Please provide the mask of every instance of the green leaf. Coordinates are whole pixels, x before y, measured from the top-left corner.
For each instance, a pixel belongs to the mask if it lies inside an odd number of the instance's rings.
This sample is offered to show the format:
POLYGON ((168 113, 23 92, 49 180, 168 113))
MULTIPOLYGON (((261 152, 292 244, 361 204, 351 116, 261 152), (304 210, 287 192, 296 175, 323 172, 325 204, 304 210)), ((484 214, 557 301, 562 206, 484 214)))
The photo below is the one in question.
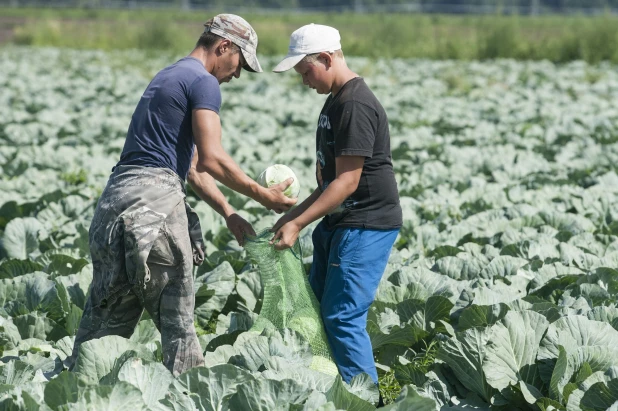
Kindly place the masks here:
POLYGON ((581 367, 577 373, 575 380, 575 383, 579 385, 580 384, 582 383, 593 374, 593 371, 590 365, 586 362, 584 362, 581 367))
POLYGON ((420 396, 411 385, 408 385, 403 388, 401 393, 394 403, 383 408, 384 411, 405 411, 409 410, 422 411, 432 411, 436 410, 437 405, 435 401, 432 399, 420 396))
POLYGON ((522 381, 532 386, 541 386, 542 382, 536 364, 536 360, 539 344, 549 324, 545 317, 535 312, 529 311, 519 312, 511 311, 506 314, 503 320, 493 325, 489 331, 489 336, 483 368, 488 384, 499 391, 509 386, 522 381))
MULTIPOLYGON (((412 295, 426 296, 427 297, 417 299, 427 300, 425 299, 432 295, 440 295, 446 297, 453 302, 460 293, 462 289, 467 286, 467 282, 455 280, 445 275, 440 274, 422 267, 418 267, 402 266, 387 279, 396 286, 405 287, 414 287, 420 289, 421 292, 410 293, 410 295, 393 302, 400 302, 404 299, 416 298, 412 295)), ((380 285, 380 288, 389 283, 383 281, 380 285)))
POLYGON ((0 398, 0 409, 9 411, 37 411, 41 409, 39 402, 28 392, 21 389, 21 387, 16 387, 4 394, 4 398, 0 398))
POLYGON ((214 270, 197 277, 195 281, 195 289, 197 289, 196 298, 195 319, 201 327, 206 328, 211 317, 214 312, 221 312, 226 303, 228 298, 235 288, 236 275, 232 267, 228 262, 224 261, 214 270))
POLYGON ((418 284, 408 284, 404 286, 396 286, 388 282, 381 282, 376 293, 375 301, 390 304, 396 304, 406 300, 418 300, 425 301, 430 295, 424 287, 418 284))
POLYGON ((537 400, 543 397, 540 391, 534 387, 521 381, 517 382, 519 383, 503 388, 499 393, 496 393, 492 399, 492 405, 497 408, 504 407, 508 409, 516 409, 520 410, 535 409, 531 404, 535 404, 537 400))
POLYGON ((24 213, 22 207, 18 205, 16 201, 6 201, 0 208, 0 229, 4 229, 6 227, 7 223, 14 219, 18 217, 23 217, 24 213))
POLYGON ((174 379, 172 375, 163 364, 156 362, 151 362, 138 358, 131 358, 123 364, 118 373, 118 381, 124 381, 136 387, 141 391, 144 402, 148 407, 152 407, 165 397, 169 387, 174 379))
POLYGON ((66 290, 61 284, 57 284, 50 280, 45 273, 37 272, 10 279, 0 280, 0 306, 4 306, 5 310, 11 315, 19 315, 34 311, 46 312, 49 318, 60 323, 69 311, 69 304, 66 290))
POLYGON ((535 404, 538 408, 539 406, 540 411, 554 411, 558 410, 561 411, 565 410, 565 407, 560 403, 556 401, 549 398, 543 397, 544 398, 539 398, 535 404))
POLYGON ((16 386, 22 385, 33 380, 36 371, 35 367, 20 360, 11 360, 1 366, 0 384, 4 384, 16 386))
POLYGON ((53 279, 56 283, 62 284, 66 289, 72 303, 83 310, 85 306, 88 289, 92 281, 92 271, 86 269, 77 274, 58 276, 53 279))
POLYGON ((161 341, 161 335, 155 324, 153 320, 149 319, 143 319, 139 321, 130 339, 132 342, 146 345, 155 341, 161 341))
POLYGON ((425 302, 417 300, 405 300, 397 305, 397 312, 404 323, 409 323, 416 327, 424 330, 430 332, 438 325, 438 321, 443 320, 448 321, 450 311, 453 305, 447 298, 440 296, 431 296, 425 302))
MULTIPOLYGON (((318 391, 312 391, 308 398, 303 405, 303 406, 298 408, 299 411, 309 411, 313 410, 330 411, 335 411, 336 409, 334 403, 328 401, 323 393, 318 391)), ((291 411, 296 409, 290 408, 291 411)))
POLYGON ((13 322, 19 331, 22 339, 35 338, 51 341, 57 341, 62 338, 68 336, 68 334, 66 330, 55 322, 47 317, 46 313, 36 312, 34 312, 14 317, 13 322))
MULTIPOLYGON (((281 357, 271 357, 265 364, 266 370, 261 373, 263 378, 277 380, 291 379, 304 386, 310 391, 317 390, 321 392, 325 392, 332 386, 335 376, 318 371, 297 365, 299 364, 292 363, 281 357)), ((357 389, 364 389, 362 383, 357 389)))
POLYGON ((568 395, 577 387, 574 383, 572 387, 567 387, 575 376, 579 373, 582 367, 586 368, 584 373, 594 376, 599 372, 604 372, 613 367, 618 367, 618 347, 596 346, 581 346, 571 351, 567 351, 561 346, 559 346, 559 355, 552 373, 550 385, 550 393, 552 398, 564 403, 568 400, 568 395))
MULTIPOLYGON (((570 354, 575 353, 579 347, 587 346, 608 347, 618 347, 618 332, 608 324, 602 322, 590 320, 584 316, 572 315, 561 318, 550 325, 544 338, 542 339, 537 358, 540 363, 539 368, 541 377, 545 383, 549 383, 550 379, 553 379, 552 374, 553 365, 558 357, 559 352, 558 347, 562 346, 565 351, 570 354)), ((558 395, 555 391, 553 395, 558 395)), ((558 397, 553 396, 554 399, 558 397)))
POLYGON ((408 347, 414 344, 429 334, 425 331, 412 325, 394 326, 387 332, 383 332, 380 328, 374 317, 374 319, 368 319, 367 324, 367 331, 370 337, 373 350, 375 351, 386 345, 398 345, 408 347))
POLYGON ((583 411, 602 411, 609 410, 611 406, 616 407, 618 404, 618 379, 613 379, 606 384, 605 382, 600 382, 596 383, 589 388, 584 395, 580 403, 580 405, 583 411))
POLYGON ((8 259, 0 262, 0 279, 5 279, 17 277, 27 274, 42 270, 43 266, 31 260, 8 259))
MULTIPOLYGON (((236 387, 236 392, 229 397, 229 400, 223 409, 232 411, 237 410, 268 411, 279 409, 288 409, 291 404, 301 404, 309 397, 309 393, 305 387, 289 379, 278 381, 274 380, 256 379, 250 379, 236 387)), ((218 408, 202 408, 206 410, 215 410, 218 408)))
POLYGON ((2 240, 2 246, 9 258, 24 260, 32 256, 36 256, 39 250, 39 233, 44 231, 43 225, 36 219, 29 216, 25 218, 16 218, 10 221, 6 226, 2 240))
POLYGON ((404 364, 400 362, 393 365, 392 368, 395 372, 395 377, 401 386, 409 384, 412 384, 418 387, 422 387, 428 379, 425 374, 425 371, 417 364, 413 362, 407 362, 404 364))
POLYGON ((499 277, 505 277, 517 275, 519 269, 528 263, 528 260, 510 256, 500 256, 495 258, 483 269, 479 275, 482 278, 487 278, 489 279, 499 277))
POLYGON ((48 273, 53 277, 60 276, 64 276, 81 272, 81 270, 89 264, 89 261, 84 258, 75 258, 71 256, 63 254, 54 254, 49 255, 45 260, 39 259, 37 260, 43 262, 41 261, 49 260, 45 262, 46 266, 44 271, 48 273))
POLYGON ((605 371, 595 371, 587 378, 582 382, 577 385, 577 389, 573 390, 568 397, 567 406, 567 411, 579 411, 583 408, 580 403, 587 391, 595 384, 599 382, 607 383, 613 379, 618 377, 618 368, 613 367, 605 371))
POLYGON ((374 410, 375 406, 351 393, 347 390, 340 376, 337 376, 332 386, 326 393, 327 400, 333 402, 338 409, 353 410, 363 411, 368 410, 374 410))
POLYGON ((53 378, 45 387, 44 396, 45 403, 54 410, 58 410, 63 406, 77 402, 79 397, 79 393, 88 385, 75 374, 67 371, 60 373, 57 377, 53 378))
POLYGON ((509 312, 509 307, 503 303, 490 305, 480 305, 472 304, 471 306, 464 308, 459 318, 459 329, 463 331, 463 330, 475 327, 484 327, 492 325, 504 318, 504 316, 509 312))
POLYGON ((485 375, 483 369, 489 337, 489 332, 478 328, 472 328, 462 332, 458 332, 455 337, 450 338, 441 344, 437 354, 436 358, 446 363, 453 371, 461 384, 481 397, 488 403, 495 391, 486 381, 485 375))
POLYGON ((551 279, 542 286, 529 294, 531 296, 536 296, 552 303, 557 304, 566 289, 572 284, 576 283, 580 276, 581 275, 564 275, 551 279))
POLYGON ((309 367, 312 361, 313 357, 310 346, 300 333, 287 329, 270 331, 264 330, 262 335, 257 335, 250 333, 245 338, 237 340, 234 345, 237 355, 230 357, 229 362, 230 363, 252 371, 257 371, 274 356, 280 357, 293 364, 304 367, 309 367))
POLYGON ((65 330, 71 335, 75 335, 79 327, 81 319, 83 315, 83 310, 74 304, 70 304, 70 311, 65 318, 65 330))
POLYGON ((530 310, 537 312, 545 316, 547 320, 551 323, 555 322, 562 317, 561 311, 559 307, 549 302, 534 302, 530 308, 530 310))
POLYGON ((598 306, 600 307, 595 307, 587 313, 587 317, 592 320, 608 323, 615 329, 618 331, 618 308, 616 307, 598 306))
POLYGON ((256 271, 249 271, 238 275, 238 281, 236 287, 237 292, 244 301, 244 305, 247 310, 254 312, 259 312, 259 308, 261 307, 261 300, 263 291, 262 288, 260 274, 256 271))
POLYGON ((21 336, 18 329, 10 318, 4 318, 0 316, 0 357, 3 351, 7 350, 11 350, 15 348, 19 343, 21 339, 21 336))
POLYGON ((379 392, 378 387, 371 377, 366 373, 361 373, 354 376, 350 382, 348 387, 348 391, 366 401, 370 403, 378 403, 379 399, 379 392))
POLYGON ((427 257, 433 257, 437 260, 447 256, 455 256, 465 250, 460 249, 460 248, 447 245, 443 245, 445 246, 440 246, 427 253, 427 257))
POLYGON ((98 384, 100 380, 109 375, 115 368, 119 370, 123 363, 131 357, 139 357, 148 360, 154 360, 154 355, 143 346, 119 336, 112 335, 88 341, 80 345, 79 353, 74 366, 73 371, 91 383, 98 384))
POLYGON ((130 411, 148 411, 149 409, 142 399, 142 395, 138 388, 125 382, 120 381, 112 386, 104 385, 89 386, 84 391, 82 395, 75 404, 71 406, 70 410, 81 411, 88 411, 92 410, 103 411, 132 410, 130 411))
POLYGON ((456 280, 469 280, 479 278, 480 274, 484 267, 484 263, 480 260, 472 257, 470 260, 464 260, 460 258, 451 256, 447 256, 437 260, 435 266, 431 269, 456 280))
POLYGON ((191 398, 195 406, 199 410, 216 410, 220 409, 224 401, 224 397, 236 393, 237 385, 256 380, 249 372, 229 364, 223 364, 214 366, 210 368, 200 367, 193 368, 177 377, 172 383, 173 389, 179 392, 183 392, 191 398))

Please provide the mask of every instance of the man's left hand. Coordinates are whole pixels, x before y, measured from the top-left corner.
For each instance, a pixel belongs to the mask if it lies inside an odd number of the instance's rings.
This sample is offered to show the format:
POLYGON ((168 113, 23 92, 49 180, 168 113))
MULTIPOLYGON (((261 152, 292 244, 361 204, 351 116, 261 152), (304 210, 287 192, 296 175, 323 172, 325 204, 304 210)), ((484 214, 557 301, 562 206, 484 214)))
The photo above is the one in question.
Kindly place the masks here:
POLYGON ((233 213, 226 218, 226 224, 228 228, 232 233, 238 242, 240 246, 244 246, 244 235, 250 235, 255 236, 256 234, 253 228, 249 222, 236 213, 233 213))
POLYGON ((275 250, 283 250, 292 247, 298 239, 301 228, 298 226, 294 220, 288 222, 279 228, 276 232, 274 236, 269 243, 274 246, 275 250))

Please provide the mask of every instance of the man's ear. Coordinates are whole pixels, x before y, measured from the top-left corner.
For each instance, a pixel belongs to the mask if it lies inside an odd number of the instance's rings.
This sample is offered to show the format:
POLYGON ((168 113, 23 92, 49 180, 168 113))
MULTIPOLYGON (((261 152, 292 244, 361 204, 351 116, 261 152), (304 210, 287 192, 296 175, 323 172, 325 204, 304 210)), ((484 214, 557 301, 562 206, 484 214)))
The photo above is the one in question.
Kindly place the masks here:
POLYGON ((227 39, 223 39, 217 46, 217 53, 218 55, 222 55, 224 54, 231 49, 232 42, 231 41, 227 39))
POLYGON ((326 52, 321 52, 318 57, 318 60, 321 60, 327 69, 329 69, 332 65, 333 56, 330 53, 326 52))

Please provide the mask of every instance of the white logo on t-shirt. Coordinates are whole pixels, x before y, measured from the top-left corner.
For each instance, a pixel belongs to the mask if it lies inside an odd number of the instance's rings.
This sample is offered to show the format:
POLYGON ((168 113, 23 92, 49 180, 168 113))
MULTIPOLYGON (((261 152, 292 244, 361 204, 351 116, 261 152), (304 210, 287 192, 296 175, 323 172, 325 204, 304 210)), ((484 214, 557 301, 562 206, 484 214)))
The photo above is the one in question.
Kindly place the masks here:
POLYGON ((322 114, 320 114, 318 125, 319 128, 325 128, 329 130, 331 129, 331 127, 329 119, 326 115, 322 114))

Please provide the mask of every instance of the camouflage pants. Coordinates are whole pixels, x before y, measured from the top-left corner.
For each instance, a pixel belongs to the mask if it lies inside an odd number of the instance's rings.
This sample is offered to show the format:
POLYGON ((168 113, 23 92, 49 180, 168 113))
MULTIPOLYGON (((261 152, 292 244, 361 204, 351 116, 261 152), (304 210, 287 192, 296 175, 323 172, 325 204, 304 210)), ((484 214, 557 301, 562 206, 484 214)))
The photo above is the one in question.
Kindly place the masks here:
MULTIPOLYGON (((79 329, 77 333, 72 355, 68 363, 71 368, 77 356, 79 347, 84 342, 109 335, 117 335, 127 338, 131 336, 145 308, 161 333, 163 357, 164 364, 175 376, 193 367, 203 365, 204 361, 201 348, 197 338, 194 326, 193 252, 188 227, 187 214, 184 201, 181 201, 167 217, 154 241, 146 262, 149 280, 130 285, 126 292, 104 304, 97 303, 91 292, 85 306, 79 329)), ((93 277, 106 276, 105 272, 99 272, 95 263, 93 277)))

